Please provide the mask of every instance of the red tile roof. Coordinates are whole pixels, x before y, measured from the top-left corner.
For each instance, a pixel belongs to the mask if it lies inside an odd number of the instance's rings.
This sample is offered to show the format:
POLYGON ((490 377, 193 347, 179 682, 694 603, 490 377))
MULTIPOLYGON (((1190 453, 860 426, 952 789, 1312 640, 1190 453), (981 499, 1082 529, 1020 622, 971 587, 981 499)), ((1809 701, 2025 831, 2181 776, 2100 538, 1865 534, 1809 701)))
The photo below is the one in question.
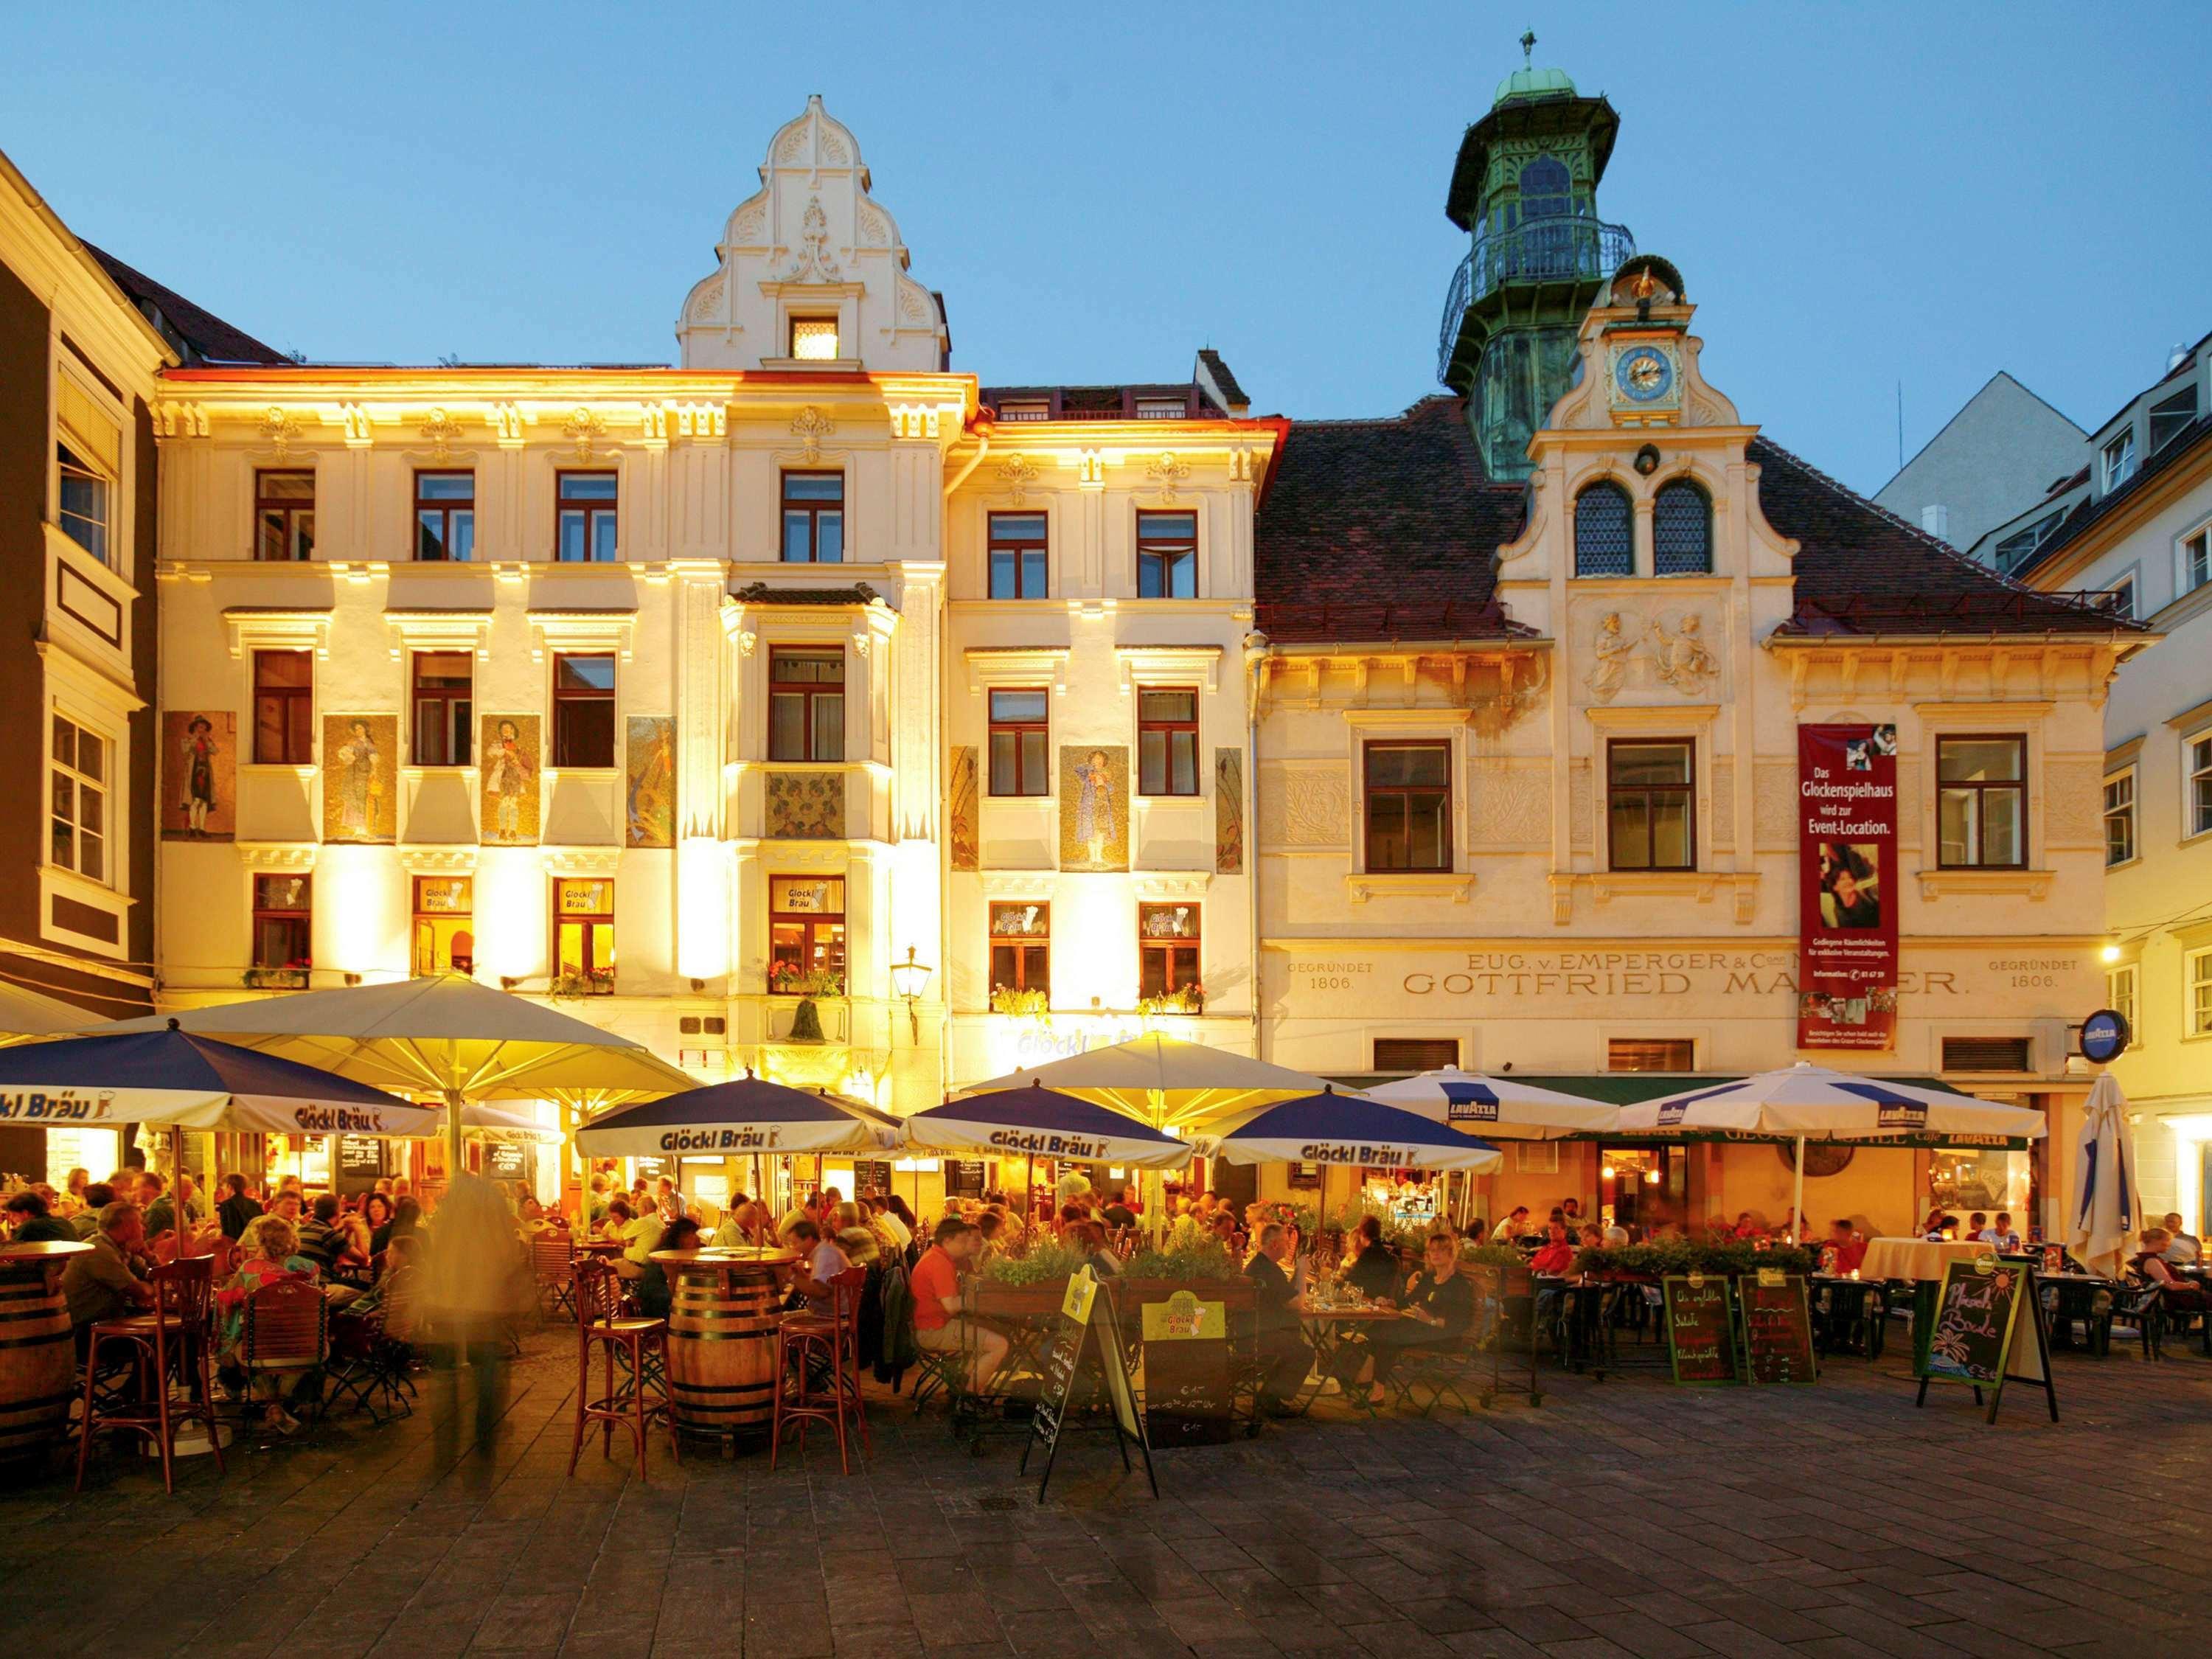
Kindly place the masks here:
POLYGON ((87 243, 85 246, 130 301, 142 310, 159 313, 149 319, 181 345, 186 361, 289 366, 294 360, 227 322, 102 249, 87 243))

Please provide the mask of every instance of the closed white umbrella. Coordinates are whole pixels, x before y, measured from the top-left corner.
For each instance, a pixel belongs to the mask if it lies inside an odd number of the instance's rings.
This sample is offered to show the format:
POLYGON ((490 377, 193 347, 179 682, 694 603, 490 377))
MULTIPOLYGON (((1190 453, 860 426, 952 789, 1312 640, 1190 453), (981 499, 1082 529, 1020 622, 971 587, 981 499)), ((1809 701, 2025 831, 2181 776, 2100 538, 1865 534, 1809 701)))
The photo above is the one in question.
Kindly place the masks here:
POLYGON ((2142 1203, 2136 1186, 2135 1153, 2123 1093, 2110 1071, 2099 1074, 2085 1104, 2076 1167, 2069 1249, 2089 1270, 2116 1277, 2142 1224, 2142 1203))
POLYGON ((1870 1142, 1915 1135, 1985 1136, 2034 1139, 2046 1132, 2039 1112, 1889 1079, 1865 1078, 1802 1061, 1727 1084, 1698 1088, 1622 1107, 1618 1118, 1622 1133, 1721 1132, 1795 1139, 1796 1169, 1793 1208, 1793 1237, 1802 1236, 1803 1148, 1808 1141, 1870 1142))
POLYGON ((1510 1077, 1468 1073, 1449 1066, 1370 1087, 1365 1095, 1489 1139, 1551 1139, 1574 1133, 1609 1133, 1616 1128, 1620 1109, 1613 1103, 1538 1086, 1510 1077))

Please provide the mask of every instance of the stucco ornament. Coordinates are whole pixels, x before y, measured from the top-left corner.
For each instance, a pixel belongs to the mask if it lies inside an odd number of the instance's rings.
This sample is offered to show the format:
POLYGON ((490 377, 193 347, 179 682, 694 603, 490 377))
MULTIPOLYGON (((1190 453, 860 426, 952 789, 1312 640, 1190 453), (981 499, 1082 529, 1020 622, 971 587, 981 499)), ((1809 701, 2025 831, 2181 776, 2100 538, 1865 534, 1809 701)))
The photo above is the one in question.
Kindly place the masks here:
POLYGON ((1701 639, 1701 622, 1694 613, 1683 613, 1675 628, 1670 631, 1663 617, 1655 618, 1650 627, 1651 651, 1656 679, 1688 696, 1703 692, 1719 671, 1718 660, 1701 639))
POLYGON ((779 278, 784 282, 830 283, 842 281, 842 268, 828 249, 829 222, 817 194, 811 198, 802 217, 800 246, 779 278))
POLYGON ((575 459, 581 464, 593 460, 596 443, 605 435, 606 426, 604 417, 593 410, 580 405, 564 422, 562 429, 566 436, 574 443, 575 459))
POLYGON ((465 432, 466 422, 453 416, 443 407, 432 409, 428 418, 418 428, 420 434, 428 446, 431 457, 435 463, 444 464, 451 459, 453 444, 465 432))
POLYGON ((266 410, 260 427, 260 436, 274 453, 275 458, 281 462, 289 459, 290 447, 301 435, 301 425, 297 416, 273 404, 266 410))
POLYGON ((793 434, 800 441, 805 462, 812 464, 820 459, 822 441, 836 431, 835 421, 817 406, 806 405, 793 419, 789 427, 793 434))
POLYGON ((1602 703, 1610 702, 1626 683, 1629 663, 1643 636, 1640 619, 1626 618, 1620 612, 1607 612, 1603 617, 1591 648, 1595 660, 1584 681, 1592 700, 1602 703))
POLYGON ((1039 477, 1039 469, 1034 460, 1026 456, 1018 454, 1008 459, 998 470, 998 475, 1012 504, 1018 507, 1024 505, 1027 488, 1039 477))
POLYGON ((1147 469, 1147 476, 1157 487, 1163 501, 1171 503, 1176 501, 1178 488, 1188 480, 1192 469, 1189 463, 1182 460, 1171 451, 1161 454, 1147 469))

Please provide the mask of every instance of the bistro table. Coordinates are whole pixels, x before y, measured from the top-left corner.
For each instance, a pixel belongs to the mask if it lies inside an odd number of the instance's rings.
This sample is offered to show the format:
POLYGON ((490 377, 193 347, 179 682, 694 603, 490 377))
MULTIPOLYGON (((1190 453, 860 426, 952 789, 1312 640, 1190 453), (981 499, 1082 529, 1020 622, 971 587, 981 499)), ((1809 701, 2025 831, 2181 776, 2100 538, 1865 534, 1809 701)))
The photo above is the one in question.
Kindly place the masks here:
POLYGON ((1915 1284, 1912 1318, 1916 1372, 1924 1370, 1940 1284, 1950 1262, 1998 1254, 1995 1246, 1978 1240, 1930 1240, 1915 1237, 1878 1237, 1869 1240, 1859 1271, 1863 1280, 1906 1280, 1915 1284))
POLYGON ((667 1370, 673 1418, 678 1431, 722 1437, 769 1431, 777 1382, 777 1334, 783 1286, 788 1268, 801 1259, 797 1251, 744 1246, 649 1252, 671 1280, 667 1370))
POLYGON ((93 1250, 89 1243, 56 1241, 0 1243, 0 1327, 8 1335, 0 1344, 0 1468, 17 1460, 40 1455, 64 1431, 76 1389, 75 1346, 66 1301, 60 1289, 61 1273, 70 1259, 93 1250))
MULTIPOLYGON (((1352 1338, 1360 1328, 1402 1318, 1402 1310, 1367 1301, 1339 1304, 1315 1300, 1310 1292, 1294 1299, 1290 1305, 1298 1317, 1314 1352, 1310 1372, 1317 1379, 1332 1375, 1331 1366, 1352 1338)), ((1300 1391, 1293 1407, 1302 1416, 1322 1391, 1322 1383, 1300 1391)))

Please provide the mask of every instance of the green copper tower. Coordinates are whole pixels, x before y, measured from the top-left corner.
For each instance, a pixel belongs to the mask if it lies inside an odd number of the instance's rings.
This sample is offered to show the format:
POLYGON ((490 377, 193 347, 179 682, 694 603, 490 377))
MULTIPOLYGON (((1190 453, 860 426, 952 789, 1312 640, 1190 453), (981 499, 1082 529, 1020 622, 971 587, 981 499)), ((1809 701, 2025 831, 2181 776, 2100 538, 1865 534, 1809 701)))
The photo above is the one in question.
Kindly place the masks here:
POLYGON ((1533 67, 1533 34, 1521 42, 1531 62, 1501 82, 1489 112, 1468 129, 1460 149, 1446 206, 1447 216, 1472 238, 1472 249, 1455 273, 1444 310, 1439 347, 1438 378, 1468 401, 1470 419, 1492 479, 1519 480, 1530 472, 1525 447, 1553 403, 1568 388, 1578 326, 1605 280, 1636 250, 1628 229, 1598 219, 1595 195, 1616 138, 1620 118, 1605 98, 1581 96, 1564 71, 1533 67))

